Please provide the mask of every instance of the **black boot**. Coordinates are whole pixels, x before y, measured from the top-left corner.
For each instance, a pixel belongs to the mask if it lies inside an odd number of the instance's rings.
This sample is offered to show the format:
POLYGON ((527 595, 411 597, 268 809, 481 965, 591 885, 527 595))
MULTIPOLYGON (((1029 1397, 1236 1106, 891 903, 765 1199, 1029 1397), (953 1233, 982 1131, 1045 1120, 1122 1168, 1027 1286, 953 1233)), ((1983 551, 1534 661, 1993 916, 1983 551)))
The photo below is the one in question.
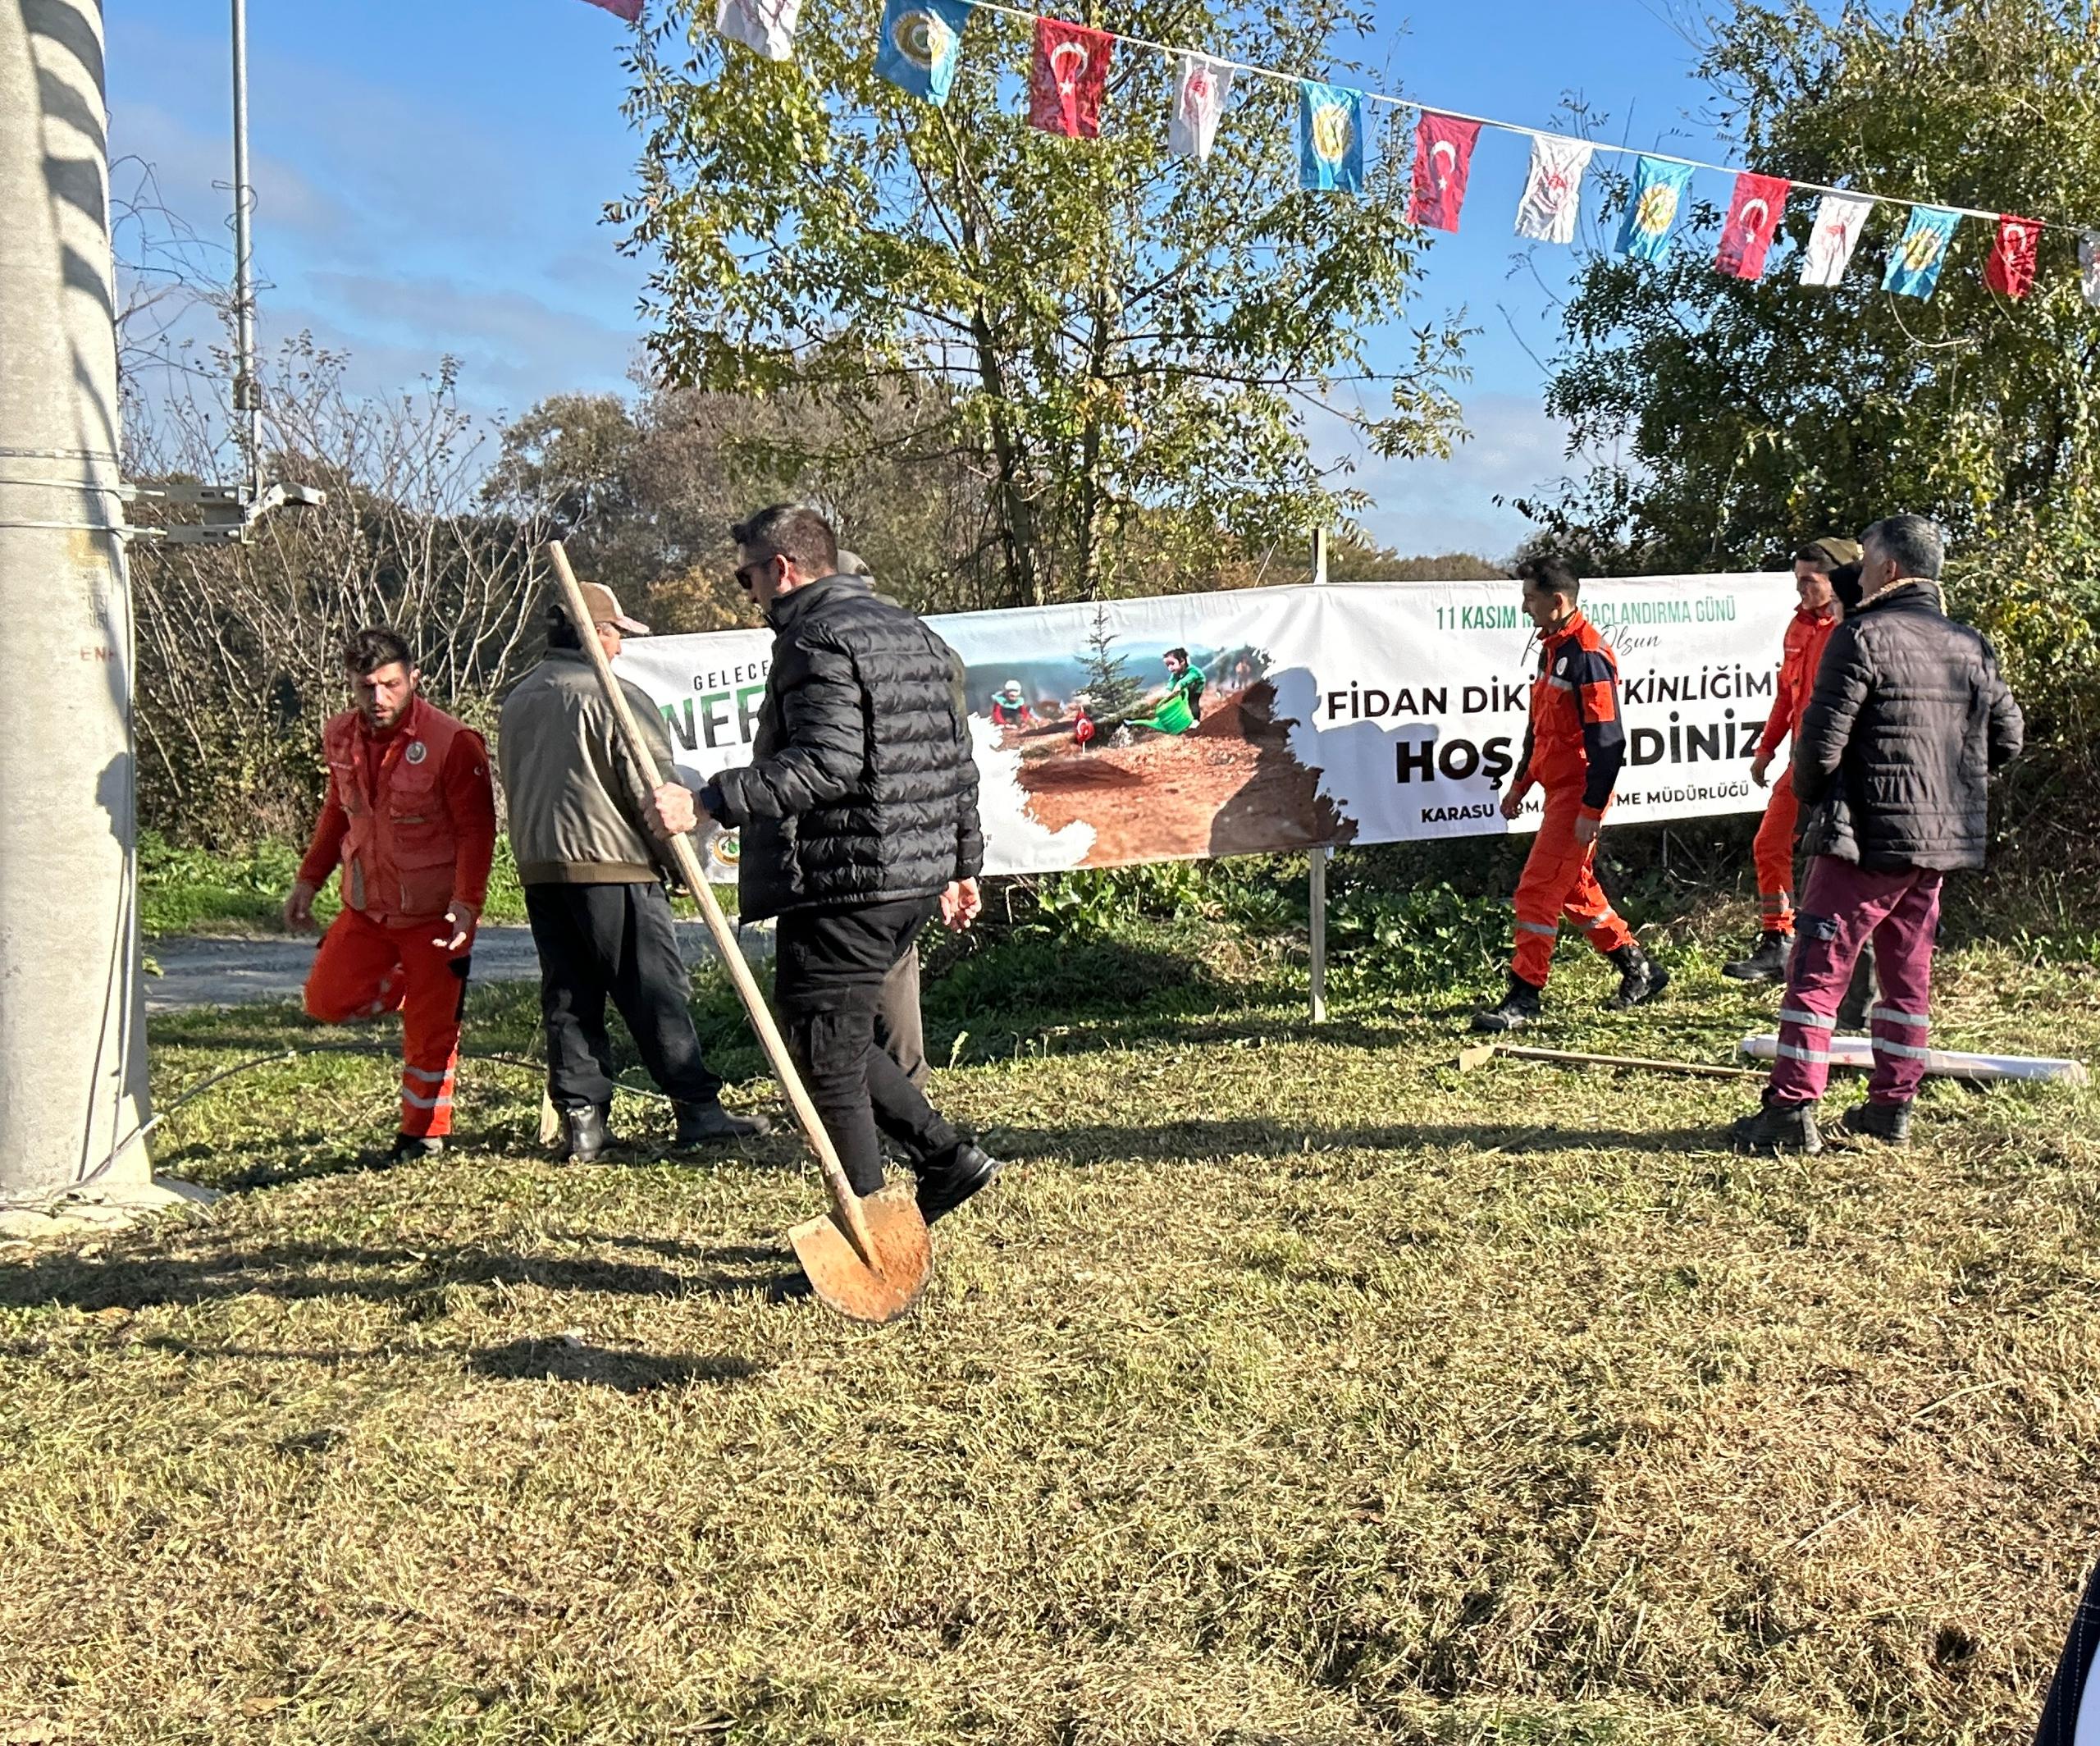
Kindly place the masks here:
POLYGON ((1472 1029, 1477 1032, 1496 1033, 1517 1030, 1537 1022, 1541 1014, 1541 990, 1513 974, 1510 977, 1508 990, 1499 1005, 1476 1012, 1471 1020, 1472 1029))
POLYGON ((970 1141, 962 1140, 944 1154, 936 1154, 920 1171, 915 1195, 919 1209, 929 1226, 995 1182, 1004 1165, 970 1141))
POLYGON ((1726 977, 1749 983, 1761 983, 1783 980, 1786 975, 1792 939, 1792 935, 1769 930, 1761 934, 1757 944, 1747 956, 1724 965, 1722 972, 1726 977))
POLYGON ((571 1162, 588 1163, 596 1161, 620 1144, 609 1130, 609 1110, 597 1106, 582 1106, 564 1111, 565 1140, 562 1158, 571 1162))
POLYGON ((1604 1003, 1610 1010, 1628 1010, 1653 1000, 1668 987, 1670 979, 1668 971, 1646 954, 1638 944, 1631 943, 1609 955, 1623 976, 1619 989, 1604 1003))
POLYGON ((1767 1102, 1754 1114, 1741 1119, 1732 1127, 1731 1139, 1738 1152, 1776 1155, 1792 1151, 1810 1155, 1822 1151, 1823 1144, 1811 1104, 1767 1102))
POLYGON ((432 1136, 418 1136, 399 1133, 386 1160, 390 1164, 409 1161, 417 1161, 441 1155, 445 1150, 445 1141, 442 1137, 432 1136))
POLYGON ((1868 1100, 1847 1109, 1839 1121, 1841 1128, 1849 1136, 1872 1139, 1892 1146, 1907 1146, 1911 1136, 1911 1108, 1910 1102, 1882 1103, 1868 1100))
POLYGON ((764 1136, 773 1130, 771 1122, 761 1115, 737 1116, 727 1111, 716 1100, 702 1103, 679 1102, 674 1105, 677 1122, 673 1145, 681 1149, 764 1136))

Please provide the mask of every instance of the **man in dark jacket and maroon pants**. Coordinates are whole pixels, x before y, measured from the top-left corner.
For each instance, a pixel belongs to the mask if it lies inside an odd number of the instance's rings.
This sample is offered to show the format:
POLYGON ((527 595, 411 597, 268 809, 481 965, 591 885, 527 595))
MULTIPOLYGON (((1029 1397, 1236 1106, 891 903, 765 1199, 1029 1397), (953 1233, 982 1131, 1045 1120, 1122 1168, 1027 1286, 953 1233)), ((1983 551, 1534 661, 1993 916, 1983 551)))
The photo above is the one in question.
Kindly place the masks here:
MULTIPOLYGON (((699 792, 698 810, 741 832, 738 877, 743 918, 778 917, 775 999, 788 1044, 856 1192, 865 1196, 882 1186, 881 1136, 902 1145, 918 1173, 918 1203, 929 1221, 952 1210, 993 1180, 1000 1165, 946 1122, 874 1037, 885 980, 934 914, 960 928, 977 914, 983 849, 977 807, 977 773, 947 646, 912 614, 878 596, 867 577, 841 574, 835 534, 823 518, 809 510, 777 505, 730 530, 739 548, 738 578, 776 633, 750 765, 722 772, 699 792)), ((659 822, 668 834, 692 830, 697 817, 692 793, 674 782, 655 789, 659 822)))
POLYGON ((1733 1137, 1746 1151, 1820 1150, 1814 1110, 1826 1086, 1835 1018, 1863 946, 1872 940, 1880 999, 1869 1016, 1874 1064, 1866 1103, 1847 1112, 1842 1125, 1850 1133, 1901 1145, 1908 1138, 1911 1104, 1923 1077, 1929 1041, 1931 967, 1944 873, 1984 865, 1988 828, 1987 780, 2021 751, 2024 722, 1984 637, 1946 618, 1939 583, 1942 539, 1930 521, 1906 514, 1878 522, 1864 535, 1860 601, 1830 636, 1796 742, 1792 779, 1807 822, 1802 843, 1811 860, 1780 1017, 1778 1056, 1760 1111, 1737 1124, 1733 1137))

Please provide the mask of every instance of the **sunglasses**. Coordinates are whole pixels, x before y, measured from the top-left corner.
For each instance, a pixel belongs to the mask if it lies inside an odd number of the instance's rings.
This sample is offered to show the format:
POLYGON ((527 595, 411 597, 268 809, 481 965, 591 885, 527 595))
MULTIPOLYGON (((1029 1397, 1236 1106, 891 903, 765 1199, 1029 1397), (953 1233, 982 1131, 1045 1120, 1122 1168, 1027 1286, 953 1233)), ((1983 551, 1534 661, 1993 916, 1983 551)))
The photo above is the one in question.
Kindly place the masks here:
POLYGON ((733 573, 735 580, 742 590, 748 594, 755 592, 756 576, 765 570, 773 560, 769 559, 759 563, 739 567, 733 573))

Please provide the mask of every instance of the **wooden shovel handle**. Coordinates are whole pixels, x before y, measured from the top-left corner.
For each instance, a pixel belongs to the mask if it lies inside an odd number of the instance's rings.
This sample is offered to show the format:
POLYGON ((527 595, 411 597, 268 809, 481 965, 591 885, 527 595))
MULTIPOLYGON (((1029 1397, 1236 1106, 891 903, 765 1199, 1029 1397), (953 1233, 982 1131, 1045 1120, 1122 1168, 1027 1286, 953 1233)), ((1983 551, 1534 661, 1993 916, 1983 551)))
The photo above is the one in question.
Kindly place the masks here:
MULTIPOLYGON (((772 1015, 705 875, 690 835, 680 834, 670 839, 670 848, 682 880, 698 903, 717 948, 774 1072, 783 1088, 802 1134, 819 1165, 838 1214, 861 1258, 873 1271, 880 1272, 875 1246, 838 1154, 803 1085, 772 1015)), ((562 542, 556 539, 544 546, 563 593, 564 603, 614 713, 623 744, 652 790, 664 780, 604 649, 562 542)))

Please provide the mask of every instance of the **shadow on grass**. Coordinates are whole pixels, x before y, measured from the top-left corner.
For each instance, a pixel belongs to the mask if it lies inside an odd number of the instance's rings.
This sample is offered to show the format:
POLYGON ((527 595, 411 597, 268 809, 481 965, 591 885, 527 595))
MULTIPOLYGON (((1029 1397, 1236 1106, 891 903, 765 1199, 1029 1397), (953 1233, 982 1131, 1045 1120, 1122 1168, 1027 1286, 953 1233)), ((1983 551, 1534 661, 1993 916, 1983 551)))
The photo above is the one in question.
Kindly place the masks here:
MULTIPOLYGON (((379 1172, 405 1167, 389 1156, 393 1136, 390 1128, 363 1146, 345 1146, 341 1134, 310 1128, 253 1140, 205 1140, 157 1153, 154 1167, 162 1174, 207 1182, 221 1190, 246 1190, 270 1187, 327 1177, 379 1172)), ((405 1168, 447 1168, 454 1154, 546 1163, 549 1150, 537 1143, 536 1123, 522 1116, 515 1120, 455 1132, 447 1141, 448 1153, 435 1164, 417 1163, 405 1168)))
POLYGON ((1253 1118, 1243 1121, 1185 1120, 1157 1126, 1096 1125, 1054 1129, 1021 1128, 987 1123, 989 1142, 1004 1156, 1089 1164, 1114 1160, 1180 1161, 1223 1157, 1285 1158, 1340 1150, 1516 1154, 1605 1151, 1725 1153, 1729 1149, 1724 1118, 1705 1127, 1641 1130, 1509 1123, 1376 1125, 1337 1127, 1253 1118))
MULTIPOLYGON (((684 1356, 653 1354, 632 1349, 595 1347, 573 1337, 523 1338, 504 1346, 468 1351, 461 1367, 469 1374, 504 1381, 555 1381, 602 1387, 629 1395, 699 1384, 731 1385, 766 1373, 771 1366, 740 1355, 684 1356)), ((359 1362, 395 1363, 406 1355, 451 1366, 460 1362, 458 1352, 424 1351, 405 1355, 400 1349, 302 1349, 212 1345, 169 1337, 158 1337, 139 1342, 146 1349, 189 1358, 220 1360, 308 1363, 332 1366, 359 1362)), ((340 1441, 340 1433, 326 1429, 280 1443, 280 1452, 295 1455, 326 1455, 340 1441)))
POLYGON ((605 1387, 631 1394, 699 1383, 731 1384, 764 1374, 769 1367, 754 1360, 732 1355, 701 1358, 660 1355, 635 1351, 601 1349, 565 1339, 526 1339, 473 1353, 466 1364, 470 1373, 497 1379, 558 1381, 605 1387))
POLYGON ((679 1246, 686 1269, 582 1257, 523 1256, 465 1248, 448 1252, 316 1243, 280 1243, 191 1259, 121 1252, 94 1261, 57 1251, 0 1271, 0 1307, 34 1308, 59 1305, 88 1311, 162 1305, 196 1305, 254 1295, 292 1301, 335 1298, 399 1305, 409 1320, 435 1319, 448 1312, 447 1291, 457 1288, 529 1286, 558 1292, 676 1297, 761 1293, 793 1267, 785 1252, 755 1246, 679 1246))

